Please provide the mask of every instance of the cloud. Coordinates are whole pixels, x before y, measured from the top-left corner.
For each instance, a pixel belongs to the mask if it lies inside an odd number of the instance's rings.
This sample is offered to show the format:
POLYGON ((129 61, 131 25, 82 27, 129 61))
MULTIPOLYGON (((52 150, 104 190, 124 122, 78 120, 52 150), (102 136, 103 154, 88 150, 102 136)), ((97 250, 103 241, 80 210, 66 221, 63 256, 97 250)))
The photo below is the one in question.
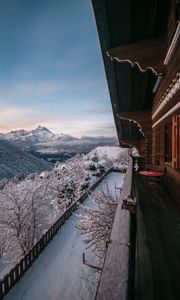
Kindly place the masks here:
POLYGON ((19 99, 23 99, 24 100, 31 97, 36 98, 42 97, 51 96, 55 93, 60 92, 64 89, 67 88, 67 84, 61 84, 57 81, 53 80, 40 80, 38 81, 23 81, 11 82, 7 84, 1 85, 0 86, 0 102, 4 103, 6 99, 7 100, 11 102, 15 101, 19 99))
POLYGON ((86 135, 93 136, 117 136, 117 135, 114 124, 112 123, 110 122, 112 121, 102 122, 100 119, 99 122, 91 120, 93 121, 91 122, 84 122, 82 126, 82 122, 76 126, 76 123, 74 127, 74 128, 69 131, 71 135, 79 137, 82 136, 86 135))
POLYGON ((69 134, 75 136, 80 137, 84 135, 97 136, 101 135, 112 136, 116 136, 115 126, 114 125, 110 118, 103 118, 103 116, 97 120, 95 116, 95 119, 92 115, 76 116, 69 116, 71 115, 60 117, 48 114, 48 112, 42 115, 41 111, 37 112, 32 109, 21 109, 17 110, 17 109, 12 108, 8 110, 5 110, 0 114, 1 122, 0 132, 7 132, 13 130, 17 130, 22 129, 30 130, 40 125, 44 126, 48 128, 55 133, 62 133, 69 134))
POLYGON ((33 109, 23 108, 16 108, 13 107, 9 108, 5 108, 0 111, 0 118, 1 122, 0 127, 0 132, 2 132, 4 133, 12 130, 25 128, 23 127, 25 126, 26 128, 27 123, 31 123, 32 124, 33 109))
POLYGON ((32 110, 24 109, 18 109, 14 108, 14 109, 5 110, 0 112, 0 116, 3 120, 4 117, 4 119, 9 118, 13 118, 11 117, 16 118, 22 116, 24 116, 30 113, 31 111, 32 110))

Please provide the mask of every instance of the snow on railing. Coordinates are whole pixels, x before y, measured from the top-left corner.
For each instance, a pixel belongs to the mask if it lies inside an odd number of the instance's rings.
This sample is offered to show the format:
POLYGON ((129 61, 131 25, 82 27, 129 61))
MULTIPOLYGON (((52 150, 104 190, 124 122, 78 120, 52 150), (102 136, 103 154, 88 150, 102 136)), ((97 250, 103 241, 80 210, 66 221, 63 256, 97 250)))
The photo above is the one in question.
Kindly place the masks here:
POLYGON ((119 201, 117 208, 109 244, 108 247, 101 276, 99 285, 96 296, 96 300, 112 300, 121 299, 126 300, 128 297, 128 285, 129 269, 130 245, 130 211, 122 209, 123 200, 127 199, 127 197, 131 195, 132 183, 132 156, 129 160, 129 165, 127 170, 122 188, 119 201))
POLYGON ((30 267, 32 264, 50 241, 65 222, 72 214, 78 207, 78 202, 82 202, 88 197, 89 193, 93 191, 104 179, 112 170, 113 169, 110 169, 100 177, 85 193, 67 208, 67 209, 60 217, 50 228, 40 239, 33 247, 33 248, 29 250, 27 254, 23 257, 21 259, 10 271, 3 279, 0 279, 0 299, 2 299, 4 295, 8 293, 8 292, 13 286, 23 275, 30 267))
POLYGON ((121 190, 120 199, 119 201, 122 205, 123 200, 126 199, 127 199, 127 197, 131 195, 132 183, 132 173, 133 161, 131 156, 130 155, 129 162, 129 163, 125 177, 122 187, 122 192, 121 190))

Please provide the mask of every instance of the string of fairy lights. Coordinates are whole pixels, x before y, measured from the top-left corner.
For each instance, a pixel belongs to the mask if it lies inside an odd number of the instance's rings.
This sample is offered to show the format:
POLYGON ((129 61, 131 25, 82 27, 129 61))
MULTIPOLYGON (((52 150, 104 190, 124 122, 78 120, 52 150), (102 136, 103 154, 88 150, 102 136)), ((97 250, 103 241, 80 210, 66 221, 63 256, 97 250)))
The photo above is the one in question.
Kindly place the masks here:
POLYGON ((156 105, 154 106, 152 115, 152 119, 154 119, 158 114, 167 104, 174 96, 179 90, 180 88, 180 72, 178 72, 175 77, 171 82, 156 105))

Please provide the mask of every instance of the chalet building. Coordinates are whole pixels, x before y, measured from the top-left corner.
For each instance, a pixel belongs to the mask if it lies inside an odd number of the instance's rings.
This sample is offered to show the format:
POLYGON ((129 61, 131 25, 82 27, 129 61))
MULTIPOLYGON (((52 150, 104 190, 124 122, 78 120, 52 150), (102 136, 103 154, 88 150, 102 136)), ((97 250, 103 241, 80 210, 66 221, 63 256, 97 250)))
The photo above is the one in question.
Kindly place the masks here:
MULTIPOLYGON (((120 146, 136 146, 140 153, 139 163, 144 169, 159 170, 163 171, 163 177, 160 183, 154 182, 140 175, 133 176, 133 188, 132 195, 137 201, 136 226, 136 237, 134 241, 134 252, 130 249, 129 254, 128 277, 125 284, 119 283, 124 280, 121 270, 123 263, 123 254, 118 251, 118 229, 116 228, 116 240, 108 249, 106 258, 97 294, 97 299, 150 299, 168 300, 180 299, 180 290, 179 286, 180 280, 180 24, 179 20, 180 12, 180 0, 175 0, 92 0, 92 4, 99 37, 115 122, 120 146)), ((133 247, 132 239, 129 249, 133 247)))

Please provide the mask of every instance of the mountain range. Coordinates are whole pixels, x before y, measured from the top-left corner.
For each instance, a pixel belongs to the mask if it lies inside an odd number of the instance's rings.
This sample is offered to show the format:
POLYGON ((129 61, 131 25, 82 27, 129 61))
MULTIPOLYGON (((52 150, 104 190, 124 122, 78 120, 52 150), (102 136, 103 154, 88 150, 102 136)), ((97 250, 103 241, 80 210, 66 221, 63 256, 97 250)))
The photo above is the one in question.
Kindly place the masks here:
POLYGON ((78 153, 87 153, 93 149, 98 146, 109 146, 117 144, 117 138, 113 137, 106 137, 102 136, 98 137, 82 136, 81 138, 77 138, 67 134, 58 134, 52 133, 47 127, 38 126, 37 128, 28 131, 23 129, 14 131, 4 134, 0 134, 0 138, 6 140, 10 141, 13 145, 18 146, 20 149, 42 158, 47 159, 51 161, 56 160, 63 160, 74 155, 78 153))

